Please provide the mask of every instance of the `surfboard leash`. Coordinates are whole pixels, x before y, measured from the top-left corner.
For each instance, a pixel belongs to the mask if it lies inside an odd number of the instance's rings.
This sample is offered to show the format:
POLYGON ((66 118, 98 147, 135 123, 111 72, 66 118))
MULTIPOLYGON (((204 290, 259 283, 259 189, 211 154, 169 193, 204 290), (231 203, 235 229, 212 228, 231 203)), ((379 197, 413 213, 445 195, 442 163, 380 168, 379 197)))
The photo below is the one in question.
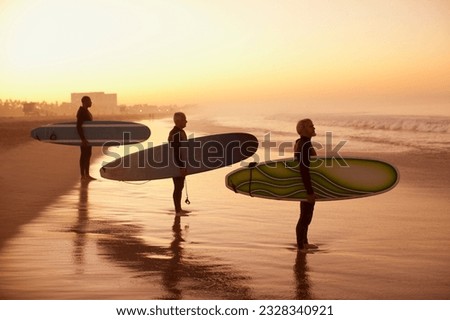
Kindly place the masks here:
POLYGON ((191 202, 189 201, 188 190, 187 180, 185 177, 185 188, 186 198, 185 203, 188 205, 190 205, 191 202))

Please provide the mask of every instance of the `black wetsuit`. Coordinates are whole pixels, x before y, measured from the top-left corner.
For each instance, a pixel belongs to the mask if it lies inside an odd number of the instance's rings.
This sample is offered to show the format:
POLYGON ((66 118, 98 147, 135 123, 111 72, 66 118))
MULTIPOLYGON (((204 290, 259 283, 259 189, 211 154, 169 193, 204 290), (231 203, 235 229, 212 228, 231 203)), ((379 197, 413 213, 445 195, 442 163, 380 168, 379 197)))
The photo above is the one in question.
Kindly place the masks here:
MULTIPOLYGON (((181 168, 186 168, 186 163, 184 159, 182 159, 181 146, 181 141, 187 141, 187 136, 184 130, 179 128, 176 126, 170 131, 168 140, 172 149, 173 147, 175 165, 181 168)), ((181 203, 182 193, 184 186, 185 179, 184 175, 179 177, 173 177, 174 189, 173 196, 173 200, 176 212, 181 212, 181 203)))
MULTIPOLYGON (((300 173, 301 177, 307 193, 310 195, 315 193, 312 187, 309 166, 310 168, 310 156, 317 156, 313 146, 312 148, 311 138, 302 137, 296 141, 294 153, 297 161, 299 161, 300 173)), ((297 244, 300 249, 303 248, 305 244, 308 244, 308 237, 307 239, 308 228, 312 220, 314 208, 314 204, 306 201, 300 201, 300 217, 297 224, 296 229, 297 244)))
MULTIPOLYGON (((80 146, 81 153, 80 158, 80 169, 82 177, 89 177, 90 160, 92 153, 92 146, 80 146)), ((77 129, 81 139, 85 139, 84 134, 82 127, 83 122, 88 121, 92 121, 93 117, 89 110, 84 107, 80 107, 77 113, 77 129)))

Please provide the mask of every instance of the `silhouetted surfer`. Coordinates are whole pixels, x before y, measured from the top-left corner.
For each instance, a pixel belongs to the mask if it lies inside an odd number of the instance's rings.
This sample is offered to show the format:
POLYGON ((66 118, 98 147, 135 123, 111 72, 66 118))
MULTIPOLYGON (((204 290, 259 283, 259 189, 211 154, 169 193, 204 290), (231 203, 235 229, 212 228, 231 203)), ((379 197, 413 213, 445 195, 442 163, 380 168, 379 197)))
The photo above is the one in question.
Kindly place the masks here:
POLYGON ((95 178, 91 177, 89 173, 90 165, 90 161, 92 153, 92 146, 90 146, 88 141, 85 136, 84 131, 82 126, 85 121, 92 121, 93 117, 88 108, 92 107, 92 102, 89 96, 83 96, 81 100, 82 104, 79 109, 77 113, 77 131, 82 141, 82 143, 80 147, 81 151, 80 160, 80 164, 81 180, 95 180, 95 178))
POLYGON ((310 156, 316 156, 316 152, 312 145, 311 140, 312 136, 316 136, 314 124, 309 118, 298 121, 296 129, 300 137, 296 142, 294 152, 295 158, 299 161, 300 173, 303 183, 307 193, 307 201, 300 201, 300 216, 296 228, 296 233, 298 249, 301 250, 311 248, 318 248, 314 245, 309 245, 307 235, 309 226, 312 220, 315 203, 315 195, 312 186, 309 167, 310 165, 310 156))
POLYGON ((181 204, 182 192, 184 187, 186 172, 186 160, 185 156, 182 151, 181 147, 182 141, 187 141, 187 136, 184 130, 183 130, 186 126, 187 122, 186 115, 181 112, 176 112, 173 117, 173 120, 175 124, 174 128, 170 131, 168 139, 171 148, 173 148, 175 164, 180 168, 180 176, 173 178, 174 187, 173 198, 175 209, 177 215, 184 215, 189 213, 189 211, 186 211, 181 208, 181 204))

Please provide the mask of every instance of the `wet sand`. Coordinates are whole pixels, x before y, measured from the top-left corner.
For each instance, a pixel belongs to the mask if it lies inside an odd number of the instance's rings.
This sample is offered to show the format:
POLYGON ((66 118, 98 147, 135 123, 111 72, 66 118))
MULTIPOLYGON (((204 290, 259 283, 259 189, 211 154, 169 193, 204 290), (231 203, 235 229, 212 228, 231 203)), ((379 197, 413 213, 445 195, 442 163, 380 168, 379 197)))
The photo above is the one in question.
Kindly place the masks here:
POLYGON ((77 159, 78 149, 51 145, 44 145, 32 140, 29 134, 32 128, 48 123, 46 120, 38 120, 24 119, 20 121, 16 119, 2 119, 1 126, 0 145, 2 149, 3 158, 0 164, 0 192, 1 206, 0 223, 1 227, 0 238, 0 250, 2 249, 6 241, 17 233, 20 226, 32 221, 44 207, 53 201, 61 194, 73 187, 79 174, 77 168, 77 159))
MULTIPOLYGON (((20 117, 0 118, 0 147, 3 155, 0 164, 0 201, 2 205, 0 213, 0 251, 7 240, 16 234, 21 226, 31 221, 39 215, 40 211, 74 186, 79 180, 79 147, 41 143, 31 138, 30 133, 32 129, 50 123, 74 121, 74 118, 60 117, 20 117)), ((101 155, 101 148, 93 148, 93 159, 101 155)), ((139 118, 130 116, 123 120, 131 120, 139 118)))
MULTIPOLYGON (((226 173, 236 168, 227 168, 189 177, 190 217, 174 218, 171 200, 172 185, 170 179, 138 185, 103 180, 84 185, 78 181, 78 148, 43 144, 26 138, 22 145, 7 149, 1 164, 0 298, 5 299, 450 299, 450 256, 446 249, 450 245, 448 205, 447 200, 449 175, 446 154, 391 153, 358 155, 387 160, 399 168, 402 180, 395 189, 385 194, 358 200, 318 203, 310 232, 310 240, 319 245, 319 250, 304 254, 297 254, 294 229, 298 215, 298 204, 251 198, 235 194, 223 187, 223 180, 226 173)), ((154 141, 164 141, 170 121, 151 124, 154 141)), ((187 132, 222 132, 225 128, 209 128, 203 123, 191 121, 187 132)), ((102 162, 102 155, 97 153, 92 170, 96 177, 102 162)))

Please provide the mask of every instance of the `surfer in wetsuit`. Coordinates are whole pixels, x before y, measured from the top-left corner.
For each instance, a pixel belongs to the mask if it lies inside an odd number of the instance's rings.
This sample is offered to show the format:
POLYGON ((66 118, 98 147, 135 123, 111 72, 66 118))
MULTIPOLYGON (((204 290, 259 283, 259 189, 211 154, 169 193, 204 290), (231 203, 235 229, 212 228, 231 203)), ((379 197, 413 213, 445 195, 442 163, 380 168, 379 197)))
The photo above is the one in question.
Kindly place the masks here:
POLYGON ((81 100, 82 104, 79 109, 76 116, 77 118, 77 131, 82 141, 80 148, 81 152, 79 164, 80 164, 81 179, 86 181, 95 180, 95 178, 91 177, 89 173, 90 165, 90 161, 92 153, 92 146, 89 145, 89 143, 84 134, 84 131, 82 126, 84 121, 92 121, 93 117, 88 108, 92 107, 92 102, 89 96, 83 96, 81 100))
POLYGON ((184 187, 186 172, 186 160, 181 148, 182 141, 187 141, 187 136, 184 130, 183 130, 186 126, 187 122, 186 115, 181 112, 176 112, 173 117, 175 125, 171 131, 170 131, 168 139, 170 148, 173 148, 175 165, 179 167, 180 171, 180 176, 176 177, 173 177, 174 188, 173 195, 173 199, 175 210, 177 215, 183 215, 189 213, 189 211, 186 211, 181 208, 181 204, 182 192, 184 187))
POLYGON ((301 177, 307 193, 307 201, 300 201, 300 216, 296 228, 296 233, 298 249, 301 250, 311 248, 316 248, 316 246, 309 244, 307 236, 309 226, 312 220, 315 203, 315 195, 312 186, 309 167, 310 165, 310 157, 318 155, 312 145, 311 138, 316 135, 313 122, 309 118, 298 121, 296 129, 300 137, 295 144, 294 154, 296 159, 299 163, 301 177))

